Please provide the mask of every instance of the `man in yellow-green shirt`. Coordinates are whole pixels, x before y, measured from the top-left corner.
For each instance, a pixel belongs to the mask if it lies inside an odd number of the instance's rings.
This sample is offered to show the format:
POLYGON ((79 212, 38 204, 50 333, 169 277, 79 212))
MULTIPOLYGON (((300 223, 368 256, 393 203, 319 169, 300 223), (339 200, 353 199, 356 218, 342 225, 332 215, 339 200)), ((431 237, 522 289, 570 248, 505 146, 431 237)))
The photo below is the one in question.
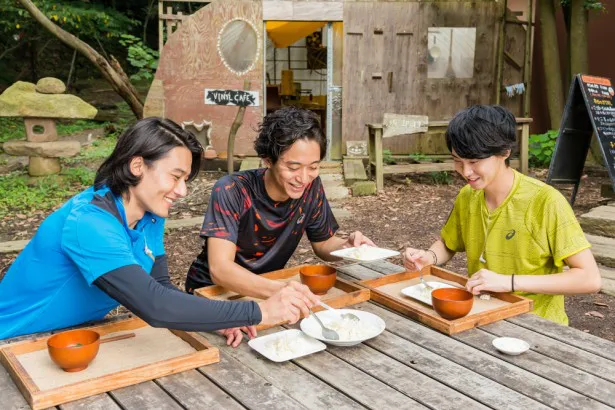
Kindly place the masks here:
POLYGON ((515 120, 513 115, 503 107, 476 105, 461 111, 450 122, 446 135, 447 145, 453 156, 456 170, 468 183, 458 194, 454 207, 441 232, 441 238, 426 251, 409 248, 405 253, 406 266, 410 269, 447 262, 457 252, 466 252, 469 277, 467 289, 478 295, 481 291, 504 292, 512 291, 535 300, 533 313, 561 324, 569 324, 564 307, 564 295, 597 292, 601 285, 600 273, 583 232, 568 202, 555 188, 519 173, 509 167, 509 156, 516 142, 515 120), (563 271, 566 264, 570 269, 563 271))

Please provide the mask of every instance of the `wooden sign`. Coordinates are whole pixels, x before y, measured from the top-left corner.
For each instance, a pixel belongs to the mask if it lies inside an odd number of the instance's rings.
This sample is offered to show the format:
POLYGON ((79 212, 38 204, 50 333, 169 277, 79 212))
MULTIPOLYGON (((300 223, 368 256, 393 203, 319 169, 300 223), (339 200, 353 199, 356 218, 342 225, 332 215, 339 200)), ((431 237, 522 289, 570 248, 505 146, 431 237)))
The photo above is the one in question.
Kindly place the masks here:
POLYGON ((259 93, 255 91, 233 90, 205 89, 205 104, 211 105, 247 106, 259 106, 259 93))
POLYGON ((585 162, 590 146, 592 134, 596 134, 614 189, 615 188, 615 92, 611 80, 607 78, 577 74, 572 82, 548 174, 547 183, 552 184, 575 184, 570 201, 573 205, 577 193, 585 162))
POLYGON ((383 120, 383 138, 387 138, 399 135, 403 135, 416 133, 427 132, 428 128, 428 117, 426 116, 397 114, 385 113, 383 120))

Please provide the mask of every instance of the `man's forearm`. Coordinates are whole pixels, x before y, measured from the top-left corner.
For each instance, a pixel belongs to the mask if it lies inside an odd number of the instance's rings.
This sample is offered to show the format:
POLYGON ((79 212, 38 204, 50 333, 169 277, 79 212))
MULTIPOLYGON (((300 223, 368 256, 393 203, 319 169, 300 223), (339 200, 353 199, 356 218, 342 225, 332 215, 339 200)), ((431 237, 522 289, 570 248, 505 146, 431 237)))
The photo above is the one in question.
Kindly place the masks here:
POLYGON ((268 298, 283 287, 284 283, 265 278, 257 274, 251 272, 234 262, 222 262, 223 267, 210 266, 210 271, 213 281, 217 284, 227 289, 243 295, 263 299, 268 298))
POLYGON ((448 262, 454 255, 456 253, 447 248, 442 239, 439 239, 431 245, 429 249, 435 253, 437 260, 433 264, 442 265, 448 262))
POLYGON ((312 247, 316 255, 321 259, 328 261, 337 261, 342 258, 336 257, 331 255, 331 252, 341 249, 347 242, 347 240, 334 236, 322 242, 318 242, 312 243, 312 247))

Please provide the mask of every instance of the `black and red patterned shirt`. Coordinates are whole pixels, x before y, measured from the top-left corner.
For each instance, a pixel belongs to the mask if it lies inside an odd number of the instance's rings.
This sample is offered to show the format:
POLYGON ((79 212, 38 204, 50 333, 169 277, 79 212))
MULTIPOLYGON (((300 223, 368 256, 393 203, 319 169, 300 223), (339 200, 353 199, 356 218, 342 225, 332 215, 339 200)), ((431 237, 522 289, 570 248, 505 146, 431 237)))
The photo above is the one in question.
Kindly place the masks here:
POLYGON ((264 179, 265 168, 240 172, 221 178, 214 186, 200 235, 205 241, 202 251, 189 269, 186 285, 188 291, 213 284, 209 271, 208 260, 207 237, 213 237, 225 239, 236 244, 235 262, 254 273, 259 274, 283 268, 294 252, 305 231, 310 242, 319 242, 327 240, 334 235, 339 228, 326 198, 320 177, 316 178, 306 189, 300 199, 289 199, 283 202, 277 202, 271 199, 266 191, 264 179))

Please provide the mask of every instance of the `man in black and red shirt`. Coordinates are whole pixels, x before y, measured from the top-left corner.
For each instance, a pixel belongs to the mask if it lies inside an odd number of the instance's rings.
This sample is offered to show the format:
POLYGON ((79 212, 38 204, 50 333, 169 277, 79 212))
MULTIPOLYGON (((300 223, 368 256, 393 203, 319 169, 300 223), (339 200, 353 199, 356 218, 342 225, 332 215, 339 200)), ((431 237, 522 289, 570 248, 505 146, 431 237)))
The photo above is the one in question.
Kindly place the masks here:
POLYGON ((205 241, 202 251, 190 267, 186 282, 187 292, 216 283, 243 295, 263 298, 271 295, 282 287, 283 283, 263 278, 259 274, 283 268, 297 247, 305 231, 317 256, 325 260, 337 260, 329 253, 342 248, 374 243, 359 232, 352 233, 347 240, 335 236, 338 226, 325 195, 319 175, 319 166, 326 153, 326 139, 315 114, 310 111, 291 107, 286 107, 266 116, 260 127, 259 135, 255 143, 256 152, 264 161, 266 168, 241 172, 221 178, 214 186, 200 235, 205 241))

